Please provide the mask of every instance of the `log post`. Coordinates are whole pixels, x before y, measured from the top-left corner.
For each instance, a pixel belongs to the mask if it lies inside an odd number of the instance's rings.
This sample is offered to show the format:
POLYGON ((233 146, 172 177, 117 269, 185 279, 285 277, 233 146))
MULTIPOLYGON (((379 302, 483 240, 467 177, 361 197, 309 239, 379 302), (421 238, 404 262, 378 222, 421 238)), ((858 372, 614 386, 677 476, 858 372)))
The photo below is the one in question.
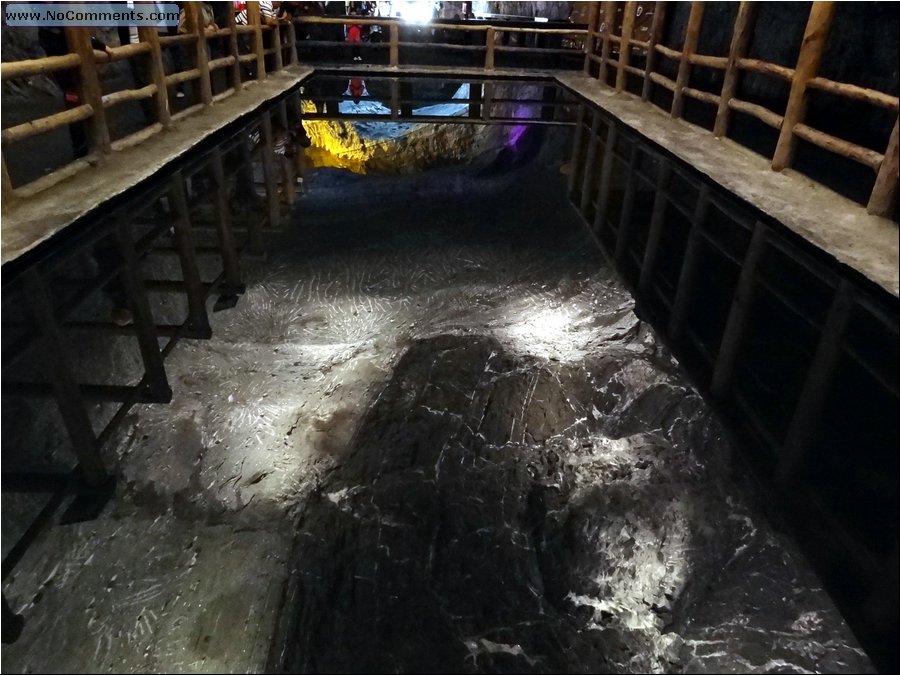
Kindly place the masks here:
POLYGON ((279 24, 276 24, 271 27, 272 40, 272 44, 274 48, 274 71, 280 71, 283 67, 283 57, 281 39, 281 32, 279 24))
POLYGON ((796 139, 794 133, 795 125, 804 121, 807 108, 806 84, 816 76, 835 11, 835 2, 813 2, 793 78, 792 84, 781 130, 772 162, 772 170, 779 171, 792 165, 796 147, 796 139))
POLYGON ((295 65, 299 62, 299 58, 297 49, 296 26, 292 17, 290 22, 288 25, 288 39, 290 43, 289 55, 290 63, 291 65, 295 65))
POLYGON ((741 1, 735 23, 718 109, 713 132, 716 138, 726 136, 730 119, 730 112, 729 103, 734 96, 740 76, 738 61, 746 56, 752 36, 757 10, 756 2, 741 1))
POLYGON ((86 28, 68 27, 64 29, 69 51, 77 54, 80 58, 79 74, 80 88, 80 95, 82 103, 92 106, 93 114, 87 125, 90 149, 102 154, 108 154, 111 150, 109 133, 102 101, 102 92, 91 43, 90 34, 86 28))
POLYGON ((485 69, 490 70, 494 70, 494 64, 495 30, 493 25, 486 30, 486 42, 485 69))
POLYGON ((615 20, 615 2, 602 2, 603 6, 602 18, 598 33, 599 32, 602 40, 601 55, 598 77, 601 83, 607 84, 607 70, 609 58, 611 50, 611 42, 608 37, 613 31, 615 20))
POLYGON ((205 105, 209 105, 212 101, 212 93, 205 26, 202 26, 200 7, 199 3, 189 2, 184 5, 188 28, 195 34, 196 38, 194 45, 196 67, 200 73, 199 80, 200 100, 205 105))
POLYGON ((389 62, 390 66, 395 67, 399 65, 399 27, 396 22, 392 22, 389 27, 390 39, 390 44, 389 48, 390 52, 390 60, 389 62))
POLYGON ((236 25, 235 15, 232 10, 226 13, 227 28, 231 31, 229 38, 229 52, 234 58, 234 63, 230 66, 232 86, 235 92, 241 91, 242 85, 241 68, 239 58, 240 55, 238 35, 236 25))
POLYGON ((673 100, 670 113, 673 118, 680 118, 683 112, 684 102, 684 96, 683 91, 689 82, 691 68, 690 57, 695 53, 701 27, 704 8, 704 3, 700 1, 694 1, 691 5, 691 9, 686 29, 684 42, 681 52, 679 68, 673 94, 673 100))
POLYGON ((625 87, 627 73, 625 68, 629 65, 631 49, 631 42, 636 11, 636 2, 630 1, 625 3, 624 10, 622 34, 621 38, 616 81, 616 91, 623 91, 625 87))
POLYGON ((851 282, 845 279, 840 282, 823 328, 818 346, 797 404, 782 450, 776 476, 778 483, 783 487, 789 485, 796 477, 805 461, 810 445, 814 438, 817 424, 825 408, 841 352, 841 345, 844 334, 850 322, 855 304, 854 292, 851 282))
POLYGON ((266 79, 265 58, 260 8, 258 1, 248 0, 247 4, 248 24, 253 27, 253 47, 257 62, 256 75, 256 80, 262 80, 266 79))
POLYGON ((665 9, 666 3, 662 2, 656 2, 654 9, 654 14, 652 20, 645 66, 644 81, 642 91, 642 100, 648 101, 653 83, 650 76, 653 71, 657 56, 656 45, 661 38, 665 15, 665 9))
POLYGON ((590 4, 587 25, 588 32, 586 38, 584 47, 585 55, 583 69, 585 74, 589 74, 591 67, 591 56, 595 51, 595 41, 597 33, 597 25, 599 14, 600 3, 595 1, 590 4))
POLYGON ((0 163, 2 163, 2 194, 2 199, 5 201, 15 199, 15 194, 4 158, 0 154, 0 163))
POLYGON ((168 91, 165 79, 165 71, 157 29, 150 27, 138 27, 139 39, 151 46, 148 55, 150 72, 152 81, 156 88, 156 92, 154 96, 157 114, 157 121, 167 128, 171 124, 168 91))
POLYGON ((893 129, 884 158, 879 169, 875 184, 868 203, 867 210, 869 214, 886 217, 890 215, 890 211, 897 194, 898 184, 898 124, 896 120, 893 129))

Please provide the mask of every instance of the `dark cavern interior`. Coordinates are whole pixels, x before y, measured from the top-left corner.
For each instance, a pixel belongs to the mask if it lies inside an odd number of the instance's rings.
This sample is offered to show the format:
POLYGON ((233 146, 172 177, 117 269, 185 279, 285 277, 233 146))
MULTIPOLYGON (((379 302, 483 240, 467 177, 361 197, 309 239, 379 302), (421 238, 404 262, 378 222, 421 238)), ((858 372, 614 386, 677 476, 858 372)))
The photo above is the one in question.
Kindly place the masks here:
POLYGON ((900 2, 430 2, 2 3, 2 670, 12 672, 609 673, 896 672, 898 664, 898 414, 900 254, 897 223, 900 2))

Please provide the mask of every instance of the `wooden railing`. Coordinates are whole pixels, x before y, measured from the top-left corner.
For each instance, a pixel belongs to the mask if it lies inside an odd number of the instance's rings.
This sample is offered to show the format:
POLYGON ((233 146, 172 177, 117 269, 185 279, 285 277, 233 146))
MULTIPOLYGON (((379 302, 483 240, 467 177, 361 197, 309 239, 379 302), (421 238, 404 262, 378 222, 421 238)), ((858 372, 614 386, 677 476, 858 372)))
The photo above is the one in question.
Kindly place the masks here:
POLYGON ((0 70, 2 81, 49 74, 66 69, 77 69, 80 105, 4 129, 1 135, 4 153, 9 152, 20 141, 76 123, 85 123, 89 153, 25 185, 13 186, 4 157, 2 164, 2 186, 4 199, 28 198, 93 165, 101 164, 113 153, 143 142, 188 116, 203 110, 267 76, 266 59, 271 58, 272 71, 297 62, 294 25, 290 24, 262 26, 258 2, 248 2, 248 26, 237 26, 233 14, 229 13, 227 26, 207 33, 200 26, 199 3, 184 3, 188 33, 162 37, 155 28, 138 28, 140 42, 109 48, 107 53, 92 49, 89 30, 82 28, 64 28, 70 54, 2 63, 0 70), (152 99, 155 121, 119 140, 111 141, 106 111, 124 102, 141 101, 152 99), (150 82, 139 88, 104 93, 100 73, 105 63, 146 57, 150 82), (191 82, 197 91, 197 103, 175 113, 169 109, 169 88, 191 82), (186 49, 192 68, 166 74, 162 51, 168 48, 186 49), (213 73, 225 69, 228 86, 218 93, 213 93, 213 73), (214 40, 223 42, 226 55, 215 59, 208 58, 208 43, 214 40), (250 35, 251 52, 240 54, 239 36, 243 34, 250 35), (255 71, 252 79, 245 77, 244 65, 251 65, 255 71), (264 48, 264 33, 271 33, 271 47, 264 48))
MULTIPOLYGON (((533 26, 516 26, 497 24, 439 21, 427 23, 428 30, 441 30, 484 35, 484 43, 479 45, 450 43, 431 40, 421 42, 401 41, 400 29, 409 25, 395 18, 329 17, 311 16, 299 16, 294 19, 298 24, 319 25, 323 24, 379 27, 387 32, 388 40, 384 42, 364 42, 358 45, 364 50, 388 50, 388 66, 400 66, 402 50, 429 49, 436 53, 447 52, 484 52, 482 66, 488 70, 494 70, 496 54, 507 53, 517 54, 568 55, 577 54, 577 50, 564 48, 520 46, 497 44, 503 34, 559 36, 582 40, 587 36, 587 30, 576 26, 569 28, 540 27, 540 23, 533 26)), ((315 40, 298 42, 300 46, 323 47, 340 45, 337 41, 315 40)))
POLYGON ((682 118, 686 97, 716 107, 715 123, 712 132, 716 138, 727 136, 732 113, 737 111, 755 118, 780 132, 771 161, 772 169, 778 172, 793 165, 799 139, 870 168, 877 174, 866 208, 870 214, 889 216, 898 188, 898 125, 896 119, 886 149, 882 153, 813 128, 806 123, 809 90, 818 90, 884 108, 896 114, 900 108, 900 99, 887 93, 818 76, 818 71, 835 11, 835 2, 812 2, 801 47, 793 68, 748 57, 758 3, 741 1, 734 24, 728 56, 698 55, 697 50, 705 2, 694 1, 691 7, 680 50, 661 45, 667 2, 657 2, 648 40, 636 40, 632 33, 638 2, 625 2, 621 31, 616 31, 616 2, 593 2, 590 11, 584 68, 585 72, 620 91, 625 91, 628 75, 642 79, 641 94, 644 101, 651 101, 653 86, 663 87, 673 95, 669 111, 672 118, 682 118), (784 115, 762 106, 736 97, 738 81, 742 71, 780 78, 791 85, 784 115), (692 67, 696 65, 725 71, 719 94, 688 87, 692 67), (660 57, 677 62, 677 74, 674 80, 659 72, 660 57), (636 49, 645 55, 643 68, 632 66, 631 57, 636 49), (612 58, 615 45, 619 57, 612 58))

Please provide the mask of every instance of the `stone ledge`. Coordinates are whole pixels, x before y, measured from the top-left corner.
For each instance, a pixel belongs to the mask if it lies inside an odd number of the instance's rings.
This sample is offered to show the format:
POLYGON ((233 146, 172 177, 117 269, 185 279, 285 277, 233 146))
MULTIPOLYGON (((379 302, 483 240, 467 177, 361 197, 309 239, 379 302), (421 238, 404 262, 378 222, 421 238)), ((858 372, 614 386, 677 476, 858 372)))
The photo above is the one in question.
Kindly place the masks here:
POLYGON ((2 212, 2 265, 15 260, 107 202, 158 172, 161 168, 180 158, 228 124, 252 112, 265 103, 276 98, 312 75, 314 71, 311 67, 290 67, 267 77, 265 81, 254 84, 220 102, 177 123, 171 129, 162 131, 149 143, 144 143, 116 153, 102 166, 85 170, 36 197, 25 200, 4 200, 2 212))

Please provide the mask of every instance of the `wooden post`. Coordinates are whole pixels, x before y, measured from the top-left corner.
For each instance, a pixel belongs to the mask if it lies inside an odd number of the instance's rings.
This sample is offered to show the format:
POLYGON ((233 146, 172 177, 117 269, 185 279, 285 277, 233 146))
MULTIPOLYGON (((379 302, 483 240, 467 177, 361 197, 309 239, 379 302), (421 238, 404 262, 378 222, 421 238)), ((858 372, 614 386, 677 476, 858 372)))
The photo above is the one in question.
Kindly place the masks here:
POLYGON ((684 100, 683 89, 688 85, 691 71, 690 57, 695 53, 701 26, 704 8, 704 2, 695 0, 691 5, 691 10, 686 29, 684 43, 682 49, 671 109, 671 117, 680 118, 683 112, 684 100))
POLYGON ((272 44, 275 50, 274 55, 274 71, 280 71, 283 67, 283 60, 280 25, 276 24, 271 27, 272 44))
POLYGON ((399 118, 399 80, 396 78, 391 78, 390 83, 390 97, 391 119, 395 120, 399 118))
POLYGON ((486 30, 486 42, 485 69, 490 70, 494 70, 494 58, 495 36, 495 30, 493 25, 486 30))
POLYGON ((579 210, 582 216, 587 218, 588 210, 591 205, 591 200, 594 194, 593 186, 595 177, 596 154, 599 143, 599 136, 601 121, 601 117, 598 110, 594 108, 588 141, 588 148, 583 177, 579 210))
POLYGON ((494 82, 485 82, 482 90, 483 92, 481 111, 483 120, 487 121, 491 119, 492 107, 492 101, 494 93, 494 82))
POLYGON ((84 481, 91 487, 100 487, 108 481, 109 477, 99 452, 99 445, 86 409, 83 396, 65 352, 64 338, 57 322, 47 286, 35 267, 25 273, 24 280, 28 309, 32 314, 37 329, 40 333, 43 346, 42 367, 50 383, 66 428, 78 459, 78 468, 84 481))
POLYGON ((898 124, 896 120, 893 129, 884 158, 878 172, 875 184, 868 203, 867 210, 869 214, 886 217, 890 215, 890 211, 897 194, 898 186, 898 124))
POLYGON ((157 88, 155 99, 157 114, 157 121, 167 128, 171 124, 168 91, 165 79, 165 71, 157 29, 150 27, 138 27, 139 39, 150 46, 148 57, 152 82, 157 88))
POLYGON ((845 330, 850 320, 855 303, 852 283, 842 278, 821 333, 821 337, 788 431, 777 469, 777 480, 783 487, 792 482, 803 463, 814 436, 815 428, 824 408, 841 351, 841 344, 845 330))
POLYGON ((623 91, 625 86, 627 73, 625 68, 629 65, 631 46, 631 42, 636 11, 636 2, 625 2, 622 33, 620 45, 619 61, 616 80, 616 91, 623 91))
POLYGON ((130 220, 123 217, 116 221, 114 237, 124 264, 120 275, 122 285, 129 299, 135 331, 145 370, 146 382, 146 392, 151 400, 157 402, 171 402, 172 391, 169 385, 158 341, 158 334, 149 303, 144 283, 139 272, 139 261, 133 238, 133 231, 130 220))
POLYGON ((277 179, 274 152, 274 140, 270 114, 266 112, 261 117, 260 129, 261 133, 261 148, 263 169, 267 200, 267 207, 268 223, 270 228, 277 228, 280 224, 280 207, 277 186, 277 179))
POLYGON ((656 190, 649 229, 648 238, 640 273, 638 288, 641 295, 649 292, 655 271, 664 227, 664 215, 666 207, 668 186, 671 175, 671 166, 666 160, 661 158, 659 172, 657 177, 656 190))
POLYGON ((657 56, 656 45, 661 38, 664 23, 666 2, 657 2, 654 7, 654 11, 648 43, 648 50, 646 58, 643 88, 642 89, 642 100, 647 101, 649 98, 652 86, 652 81, 650 75, 653 71, 657 56))
POLYGON ((389 26, 390 40, 390 44, 389 48, 390 52, 390 58, 389 62, 390 66, 395 67, 399 65, 399 27, 396 22, 392 22, 389 26))
POLYGON ((577 184, 577 177, 583 154, 584 119, 586 112, 586 106, 579 103, 577 111, 572 154, 571 155, 567 194, 569 201, 574 202, 575 188, 577 184))
POLYGON ((740 76, 740 70, 737 65, 738 60, 746 56, 752 36, 758 6, 756 2, 741 1, 735 23, 718 109, 713 132, 715 137, 719 138, 727 135, 730 116, 729 102, 734 96, 740 76))
POLYGON ((700 188, 696 205, 694 211, 686 248, 683 258, 676 293, 668 326, 668 336, 670 340, 677 341, 681 338, 686 320, 690 301, 694 295, 697 273, 697 265, 704 226, 708 209, 709 186, 704 182, 700 188))
POLYGON ((176 172, 169 181, 170 189, 168 195, 176 215, 173 228, 175 241, 178 252, 184 285, 188 303, 187 338, 208 339, 212 333, 209 323, 206 307, 206 296, 198 267, 189 210, 188 200, 183 177, 180 172, 176 172))
POLYGON ((746 323, 756 290, 756 274, 764 252, 768 238, 768 229, 762 222, 757 222, 743 262, 737 286, 721 340, 710 389, 713 397, 722 398, 731 385, 734 365, 744 337, 746 323))
POLYGON ((598 78, 602 84, 607 84, 607 66, 611 50, 611 42, 608 37, 613 31, 615 20, 615 2, 604 1, 600 30, 602 42, 601 51, 601 59, 599 69, 598 78))
POLYGON ((247 0, 248 25, 254 27, 253 38, 253 46, 256 57, 257 66, 256 73, 256 80, 262 80, 266 78, 265 59, 260 9, 258 1, 247 0))
POLYGON ((16 198, 14 191, 5 161, 0 154, 0 163, 2 163, 2 196, 3 200, 11 200, 16 198))
POLYGON ((99 79, 88 29, 73 27, 64 28, 67 44, 70 52, 78 54, 81 59, 79 69, 80 79, 80 94, 82 102, 91 106, 93 114, 87 125, 90 149, 105 155, 111 151, 110 138, 102 101, 102 90, 99 79))
POLYGON ((224 277, 223 292, 227 294, 243 293, 244 287, 241 280, 240 268, 236 244, 232 226, 231 213, 228 202, 228 187, 225 175, 221 152, 217 147, 210 155, 209 168, 214 187, 213 194, 213 201, 216 214, 216 226, 223 266, 224 277))
MULTIPOLYGON (((618 138, 618 129, 614 124, 610 124, 607 134, 603 162, 601 167, 601 171, 598 195, 598 203, 595 215, 593 231, 599 235, 600 231, 606 220, 606 212, 608 205, 612 173, 615 146, 618 138)), ((610 252, 606 252, 608 256, 610 252)))
POLYGON ((595 50, 597 30, 597 25, 599 14, 600 2, 594 1, 590 4, 587 25, 588 33, 586 37, 584 48, 585 54, 583 69, 585 74, 590 74, 591 66, 592 61, 590 57, 594 54, 595 50))
POLYGON ((230 66, 232 86, 236 93, 242 89, 242 85, 241 66, 239 60, 240 53, 238 36, 236 26, 235 15, 232 10, 226 13, 227 28, 232 32, 229 36, 229 52, 234 58, 234 63, 230 66))
POLYGON ((209 105, 212 101, 212 92, 205 29, 201 24, 200 4, 193 2, 189 2, 184 5, 188 28, 197 36, 194 45, 196 67, 200 73, 199 80, 200 100, 205 105, 209 105))
POLYGON ((780 171, 792 164, 796 148, 796 140, 794 134, 795 125, 804 121, 807 108, 806 90, 808 81, 816 77, 835 10, 835 2, 813 2, 795 70, 791 88, 782 126, 772 163, 773 170, 780 171))
POLYGON ((638 142, 634 141, 631 148, 626 175, 626 186, 623 198, 623 202, 614 255, 614 260, 620 271, 634 230, 635 223, 632 217, 638 178, 636 174, 636 169, 639 156, 638 142))
POLYGON ((290 43, 290 47, 289 54, 290 64, 295 65, 299 63, 299 58, 297 49, 296 26, 292 17, 290 22, 288 25, 288 39, 290 43))

